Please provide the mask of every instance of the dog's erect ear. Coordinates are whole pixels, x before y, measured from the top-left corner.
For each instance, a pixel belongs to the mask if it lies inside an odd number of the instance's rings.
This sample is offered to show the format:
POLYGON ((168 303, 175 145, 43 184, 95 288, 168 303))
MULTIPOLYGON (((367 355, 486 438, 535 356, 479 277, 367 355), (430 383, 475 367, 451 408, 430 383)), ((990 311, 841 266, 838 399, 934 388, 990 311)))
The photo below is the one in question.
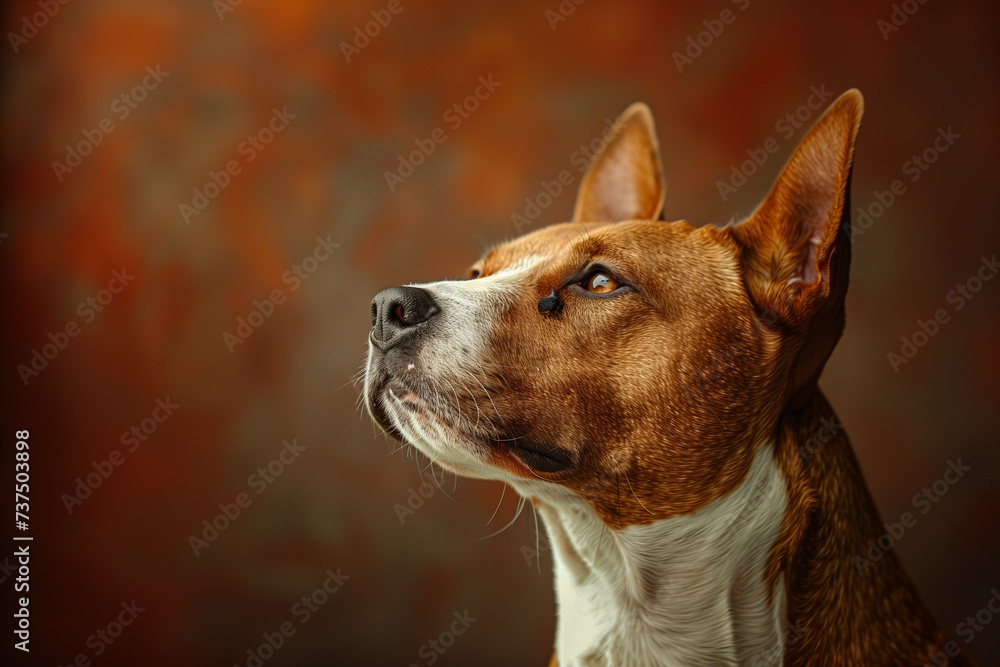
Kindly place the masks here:
POLYGON ((809 131, 783 169, 767 198, 748 220, 728 230, 740 248, 745 282, 751 299, 766 322, 804 334, 803 347, 796 361, 796 385, 816 378, 841 334, 844 322, 844 297, 846 293, 851 251, 849 189, 854 147, 863 111, 863 99, 859 91, 851 89, 840 96, 809 131))
POLYGON ((659 149, 652 114, 648 106, 642 103, 634 103, 620 116, 610 132, 605 145, 592 161, 581 183, 572 221, 598 222, 640 219, 645 221, 658 219, 663 207, 665 193, 659 149))

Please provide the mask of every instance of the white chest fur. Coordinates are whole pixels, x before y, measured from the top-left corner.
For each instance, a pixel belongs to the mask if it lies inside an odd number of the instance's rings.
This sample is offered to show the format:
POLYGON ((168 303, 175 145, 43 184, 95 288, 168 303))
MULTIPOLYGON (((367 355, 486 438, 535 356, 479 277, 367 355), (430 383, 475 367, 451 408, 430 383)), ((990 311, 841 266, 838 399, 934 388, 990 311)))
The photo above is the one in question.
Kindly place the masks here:
POLYGON ((556 647, 560 667, 631 665, 780 665, 783 652, 784 598, 782 582, 769 592, 763 576, 769 549, 778 536, 785 505, 785 487, 769 446, 760 449, 747 477, 737 489, 694 513, 616 531, 609 529, 583 500, 570 492, 537 494, 538 488, 522 490, 538 498, 555 554, 556 590, 559 617, 556 647))

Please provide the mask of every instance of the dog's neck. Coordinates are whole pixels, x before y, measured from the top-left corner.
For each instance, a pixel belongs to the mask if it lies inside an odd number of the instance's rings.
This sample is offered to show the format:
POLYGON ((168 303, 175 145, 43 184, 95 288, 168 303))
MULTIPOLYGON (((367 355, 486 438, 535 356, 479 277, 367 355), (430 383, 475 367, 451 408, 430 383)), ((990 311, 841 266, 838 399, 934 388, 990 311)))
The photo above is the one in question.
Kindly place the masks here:
MULTIPOLYGON (((788 509, 767 578, 772 581, 778 572, 785 580, 787 616, 791 624, 805 629, 801 637, 787 643, 786 665, 813 665, 816 656, 838 655, 846 664, 924 664, 946 641, 892 549, 884 552, 874 564, 862 559, 886 531, 847 438, 831 406, 816 387, 800 409, 784 414, 778 436, 776 461, 787 484, 788 509)), ((970 665, 963 655, 950 657, 948 665, 970 665)))
POLYGON ((556 646, 560 665, 655 664, 659 665, 776 663, 780 660, 784 638, 784 588, 780 581, 770 589, 764 575, 769 551, 778 536, 785 508, 785 484, 769 446, 761 446, 747 478, 736 490, 694 513, 618 530, 609 529, 588 504, 571 492, 540 492, 532 485, 521 492, 532 496, 544 519, 553 546, 559 614, 556 646))

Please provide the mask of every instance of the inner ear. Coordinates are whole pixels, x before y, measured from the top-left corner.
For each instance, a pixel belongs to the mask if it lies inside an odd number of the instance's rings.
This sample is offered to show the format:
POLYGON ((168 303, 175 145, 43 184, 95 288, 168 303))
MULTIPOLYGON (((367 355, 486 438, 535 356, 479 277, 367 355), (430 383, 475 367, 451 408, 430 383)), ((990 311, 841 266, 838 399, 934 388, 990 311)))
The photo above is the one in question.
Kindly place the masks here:
POLYGON ((665 196, 659 147, 651 111, 645 103, 634 103, 622 114, 611 129, 603 147, 592 161, 581 183, 572 221, 596 222, 626 220, 657 220, 662 212, 665 196))
POLYGON ((744 276, 749 293, 759 310, 775 313, 788 324, 800 323, 813 314, 821 301, 828 297, 842 299, 846 287, 850 253, 849 213, 848 196, 854 144, 860 124, 863 102, 859 92, 851 89, 835 101, 803 139, 783 169, 769 194, 751 218, 731 230, 733 237, 742 248, 744 276))

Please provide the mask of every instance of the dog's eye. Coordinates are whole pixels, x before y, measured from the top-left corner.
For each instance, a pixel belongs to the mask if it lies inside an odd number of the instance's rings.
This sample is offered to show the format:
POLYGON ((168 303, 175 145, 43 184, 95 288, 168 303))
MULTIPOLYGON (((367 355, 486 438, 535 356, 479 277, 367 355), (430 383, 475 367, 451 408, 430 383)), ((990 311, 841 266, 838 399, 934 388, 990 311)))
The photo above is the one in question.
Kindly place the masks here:
POLYGON ((606 272, 597 271, 590 275, 585 282, 584 286, 586 290, 593 293, 602 294, 612 292, 618 288, 618 282, 606 272))
POLYGON ((479 278, 482 272, 478 269, 474 268, 469 271, 468 275, 468 279, 473 280, 479 278))

